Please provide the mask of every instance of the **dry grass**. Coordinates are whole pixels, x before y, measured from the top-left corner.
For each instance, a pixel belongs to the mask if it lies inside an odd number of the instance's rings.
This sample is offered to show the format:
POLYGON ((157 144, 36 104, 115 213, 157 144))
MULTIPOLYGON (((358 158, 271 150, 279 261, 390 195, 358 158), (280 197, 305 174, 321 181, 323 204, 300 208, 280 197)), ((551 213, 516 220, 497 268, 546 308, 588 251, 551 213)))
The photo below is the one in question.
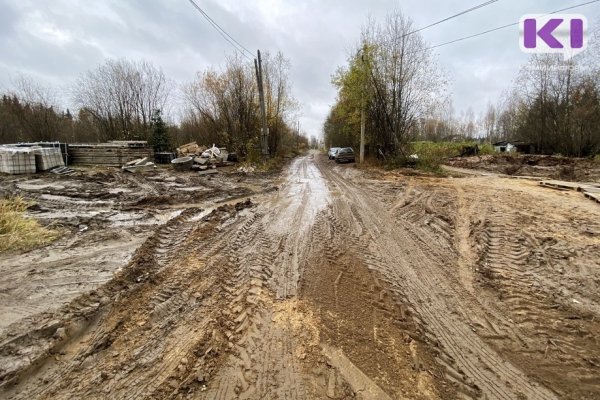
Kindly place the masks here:
POLYGON ((25 216, 25 211, 32 204, 19 197, 11 197, 13 198, 0 199, 0 252, 11 250, 23 250, 49 243, 58 237, 58 232, 42 227, 35 219, 25 216))

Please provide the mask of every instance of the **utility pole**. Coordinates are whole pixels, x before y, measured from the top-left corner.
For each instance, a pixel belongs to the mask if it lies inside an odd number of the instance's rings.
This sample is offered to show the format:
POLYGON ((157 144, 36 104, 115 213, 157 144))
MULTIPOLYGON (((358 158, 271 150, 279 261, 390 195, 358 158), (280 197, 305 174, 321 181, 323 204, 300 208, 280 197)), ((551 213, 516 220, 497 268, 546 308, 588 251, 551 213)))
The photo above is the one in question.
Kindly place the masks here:
POLYGON ((296 141, 296 150, 299 150, 299 145, 300 127, 300 122, 298 119, 297 124, 296 141))
POLYGON ((261 115, 261 145, 263 158, 268 158, 269 154, 268 143, 268 132, 264 91, 262 71, 262 62, 261 57, 260 50, 257 50, 257 59, 254 60, 258 86, 260 107, 261 115))
POLYGON ((365 119, 364 94, 364 90, 363 88, 363 92, 361 95, 361 123, 360 144, 360 150, 359 161, 362 165, 364 162, 364 152, 365 130, 365 119))
POLYGON ((364 162, 364 153, 365 131, 365 100, 364 102, 365 94, 365 83, 366 69, 365 56, 364 52, 367 46, 363 46, 363 53, 361 56, 363 67, 363 74, 361 94, 361 121, 360 144, 360 148, 359 161, 362 165, 364 162))

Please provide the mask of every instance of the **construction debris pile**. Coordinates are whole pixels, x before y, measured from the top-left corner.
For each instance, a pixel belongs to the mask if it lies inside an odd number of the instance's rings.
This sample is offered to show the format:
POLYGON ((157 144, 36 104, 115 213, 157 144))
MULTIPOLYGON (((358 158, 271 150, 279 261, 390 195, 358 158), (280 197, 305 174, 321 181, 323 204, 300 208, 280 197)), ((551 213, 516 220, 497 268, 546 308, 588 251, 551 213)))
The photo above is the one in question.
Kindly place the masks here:
POLYGON ((123 171, 131 172, 144 171, 152 170, 156 168, 156 166, 154 162, 149 161, 148 156, 143 158, 127 162, 122 168, 123 171))
POLYGON ((196 142, 192 142, 177 148, 177 154, 178 158, 172 160, 171 163, 175 169, 182 171, 192 170, 199 171, 199 175, 208 175, 217 173, 216 168, 231 165, 238 160, 236 153, 229 153, 225 147, 218 148, 215 144, 209 148, 203 146, 199 146, 196 142))

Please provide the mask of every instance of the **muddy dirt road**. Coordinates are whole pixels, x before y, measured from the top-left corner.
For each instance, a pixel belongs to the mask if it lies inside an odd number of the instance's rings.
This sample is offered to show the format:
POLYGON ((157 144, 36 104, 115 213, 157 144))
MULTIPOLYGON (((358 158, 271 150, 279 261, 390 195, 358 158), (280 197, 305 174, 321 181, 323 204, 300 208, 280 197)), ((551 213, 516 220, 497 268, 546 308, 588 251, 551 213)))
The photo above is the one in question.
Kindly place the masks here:
MULTIPOLYGON (((226 179, 217 194, 167 201, 177 212, 152 199, 123 198, 113 218, 124 219, 128 212, 151 213, 154 222, 141 228, 121 227, 131 250, 108 257, 102 248, 94 248, 100 258, 68 259, 79 288, 73 295, 44 283, 45 296, 53 296, 55 307, 18 308, 19 299, 35 298, 35 281, 50 264, 39 252, 70 252, 77 258, 77 246, 56 247, 2 258, 2 271, 17 270, 14 281, 3 281, 0 291, 4 322, 0 336, 0 398, 68 398, 319 399, 441 399, 464 398, 511 399, 592 399, 600 397, 600 206, 575 194, 537 187, 536 183, 496 177, 425 178, 358 169, 353 165, 338 165, 315 153, 294 160, 279 177, 226 179), (16 268, 19 260, 27 260, 28 268, 16 268)), ((99 225, 97 236, 110 231, 112 225, 99 225)), ((142 176, 130 185, 148 185, 148 179, 142 176)), ((26 189, 37 182, 16 182, 26 189)))

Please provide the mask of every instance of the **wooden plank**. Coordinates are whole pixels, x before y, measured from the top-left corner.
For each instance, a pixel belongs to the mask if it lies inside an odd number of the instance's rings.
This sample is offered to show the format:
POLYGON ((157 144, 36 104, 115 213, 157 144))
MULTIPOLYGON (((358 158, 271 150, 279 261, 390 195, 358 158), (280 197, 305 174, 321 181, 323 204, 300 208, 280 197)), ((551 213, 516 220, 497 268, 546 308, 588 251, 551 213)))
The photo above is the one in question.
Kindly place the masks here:
POLYGON ((100 165, 121 166, 130 161, 141 158, 135 155, 135 157, 104 158, 90 157, 72 158, 69 162, 73 164, 92 165, 100 165))
POLYGON ((597 202, 598 203, 600 203, 600 193, 595 193, 584 191, 583 193, 585 197, 586 197, 597 202))
POLYGON ((198 172, 198 175, 202 175, 201 176, 205 175, 209 175, 218 174, 219 172, 215 169, 206 169, 208 170, 203 170, 198 172))
POLYGON ((564 188, 554 184, 547 182, 541 181, 543 182, 539 182, 539 185, 550 188, 558 190, 570 190, 572 189, 566 188, 564 188))
POLYGON ((551 180, 546 180, 538 182, 542 186, 563 190, 567 190, 584 191, 590 189, 594 189, 596 188, 595 184, 591 183, 569 182, 565 181, 551 180))
POLYGON ((106 155, 108 156, 122 154, 148 154, 153 153, 152 151, 148 151, 128 152, 109 152, 105 151, 101 152, 93 152, 95 151, 88 152, 77 151, 73 152, 69 152, 69 154, 74 155, 106 155))
POLYGON ((73 157, 120 157, 137 156, 141 155, 148 156, 153 156, 153 152, 137 152, 133 153, 127 152, 129 153, 71 153, 70 155, 73 157))
POLYGON ((70 149, 69 154, 137 154, 148 153, 152 153, 154 152, 150 149, 136 150, 138 151, 132 150, 125 151, 123 150, 104 150, 104 149, 100 151, 96 150, 71 150, 70 149))
POLYGON ((137 153, 135 154, 126 154, 104 155, 96 155, 84 154, 78 155, 80 154, 71 155, 71 158, 88 158, 109 159, 134 158, 138 158, 153 157, 153 153, 137 153))
MULTIPOLYGON (((140 157, 136 156, 134 157, 111 157, 113 158, 105 157, 78 157, 69 159, 72 162, 101 162, 108 163, 106 162, 117 163, 123 163, 142 158, 146 157, 140 157)), ((147 157, 150 158, 152 157, 147 157)))

